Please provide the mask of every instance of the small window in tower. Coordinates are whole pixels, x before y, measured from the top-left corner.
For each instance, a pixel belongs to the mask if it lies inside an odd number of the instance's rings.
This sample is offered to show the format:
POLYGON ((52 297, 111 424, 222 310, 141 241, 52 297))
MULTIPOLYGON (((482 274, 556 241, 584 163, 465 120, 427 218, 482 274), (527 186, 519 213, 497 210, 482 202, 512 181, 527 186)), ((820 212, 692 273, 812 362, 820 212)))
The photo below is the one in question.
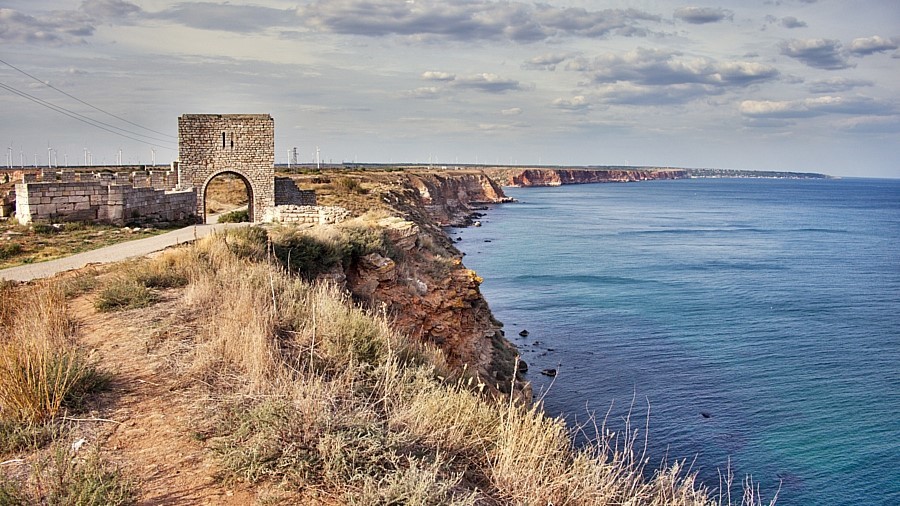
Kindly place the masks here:
POLYGON ((224 149, 226 146, 226 133, 224 132, 222 132, 222 148, 224 149))
POLYGON ((233 150, 234 146, 234 133, 232 132, 231 135, 230 146, 233 150))

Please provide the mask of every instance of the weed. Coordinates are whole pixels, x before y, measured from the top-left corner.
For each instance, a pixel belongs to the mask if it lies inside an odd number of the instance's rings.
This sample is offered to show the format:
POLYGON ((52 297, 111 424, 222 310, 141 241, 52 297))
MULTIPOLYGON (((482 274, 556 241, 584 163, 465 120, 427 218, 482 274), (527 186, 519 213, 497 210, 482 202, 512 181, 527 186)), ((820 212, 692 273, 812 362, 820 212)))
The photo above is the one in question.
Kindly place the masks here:
POLYGON ((34 223, 31 228, 34 233, 42 235, 52 235, 57 233, 60 231, 56 228, 49 224, 43 223, 34 223))
MULTIPOLYGON (((22 451, 32 451, 43 447, 60 435, 60 427, 51 422, 44 422, 40 423, 5 420, 0 419, 0 455, 11 454, 22 451)), ((0 505, 5 504, 0 499, 0 505)))
POLYGON ((42 492, 47 504, 90 506, 113 506, 134 504, 136 498, 135 485, 124 477, 118 468, 114 467, 100 457, 99 449, 85 450, 88 456, 82 457, 78 456, 65 445, 61 443, 51 448, 51 455, 36 467, 32 480, 37 483, 34 492, 42 492))
POLYGON ((151 292, 145 285, 138 282, 136 279, 127 278, 115 278, 102 290, 95 302, 95 307, 98 311, 105 312, 146 307, 154 303, 157 299, 156 295, 151 292))
POLYGON ((0 260, 10 258, 21 253, 22 249, 21 244, 14 242, 5 242, 0 244, 0 260))

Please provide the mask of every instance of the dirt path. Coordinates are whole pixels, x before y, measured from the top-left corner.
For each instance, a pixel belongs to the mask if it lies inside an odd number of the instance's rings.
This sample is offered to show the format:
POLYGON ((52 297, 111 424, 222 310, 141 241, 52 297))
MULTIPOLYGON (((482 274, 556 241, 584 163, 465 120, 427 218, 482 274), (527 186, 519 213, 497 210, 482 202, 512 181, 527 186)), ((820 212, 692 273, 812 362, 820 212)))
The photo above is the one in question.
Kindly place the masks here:
POLYGON ((67 257, 40 263, 24 265, 0 270, 0 280, 19 281, 25 281, 52 276, 57 273, 80 268, 89 264, 110 263, 144 255, 180 244, 191 242, 215 231, 227 228, 248 225, 244 223, 235 223, 232 224, 195 225, 152 237, 120 243, 94 250, 80 253, 67 257))
POLYGON ((95 436, 109 459, 119 464, 127 476, 137 482, 140 492, 138 505, 181 504, 206 504, 241 505, 255 503, 255 496, 240 485, 235 489, 224 485, 219 481, 220 469, 209 452, 196 440, 191 437, 191 401, 199 394, 188 385, 179 384, 175 375, 166 373, 165 352, 154 353, 151 341, 154 331, 167 331, 177 324, 179 298, 177 291, 166 295, 164 300, 152 308, 114 313, 96 313, 89 297, 80 297, 71 303, 71 312, 81 319, 80 340, 99 357, 101 366, 114 376, 112 387, 101 399, 97 417, 117 422, 108 422, 95 436))

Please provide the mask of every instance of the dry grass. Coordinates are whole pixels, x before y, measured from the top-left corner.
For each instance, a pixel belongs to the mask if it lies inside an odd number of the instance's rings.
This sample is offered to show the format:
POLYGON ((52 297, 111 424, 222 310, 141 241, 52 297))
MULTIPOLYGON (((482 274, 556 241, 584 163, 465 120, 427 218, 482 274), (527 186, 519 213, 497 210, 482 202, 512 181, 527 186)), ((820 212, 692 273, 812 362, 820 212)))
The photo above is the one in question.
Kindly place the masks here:
MULTIPOLYGON (((524 406, 511 400, 485 400, 476 381, 461 373, 451 375, 438 349, 410 342, 394 332, 385 317, 356 307, 335 287, 309 284, 287 274, 278 264, 266 261, 254 231, 209 237, 192 248, 178 250, 192 277, 184 296, 189 305, 202 313, 205 327, 191 347, 183 351, 184 373, 210 386, 209 417, 197 424, 197 432, 220 457, 234 479, 277 486, 284 494, 311 489, 345 504, 549 504, 597 505, 716 504, 716 500, 676 463, 647 477, 644 459, 635 446, 639 430, 631 430, 621 442, 599 428, 597 442, 577 449, 563 420, 546 417, 539 405, 524 406)), ((757 497, 744 497, 743 504, 762 504, 757 497)))
POLYGON ((0 419, 24 423, 40 423, 54 417, 65 407, 76 405, 81 397, 105 383, 105 379, 85 357, 73 340, 75 325, 67 314, 64 292, 60 285, 48 284, 21 289, 5 288, 0 293, 3 309, 0 319, 0 419))

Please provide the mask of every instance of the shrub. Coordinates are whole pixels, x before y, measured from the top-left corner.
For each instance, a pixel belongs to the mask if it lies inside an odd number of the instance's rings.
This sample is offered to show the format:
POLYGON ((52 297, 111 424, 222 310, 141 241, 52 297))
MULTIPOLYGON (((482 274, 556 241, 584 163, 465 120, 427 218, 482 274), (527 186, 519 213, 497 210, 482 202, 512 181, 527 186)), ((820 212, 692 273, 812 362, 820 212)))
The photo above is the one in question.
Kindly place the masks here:
POLYGON ((348 177, 339 177, 332 180, 331 185, 334 191, 340 195, 361 194, 367 193, 367 191, 363 188, 358 180, 348 177))
POLYGON ((95 302, 95 308, 101 312, 105 312, 146 307, 154 303, 157 299, 156 295, 151 292, 145 285, 132 278, 125 277, 123 278, 116 278, 109 283, 101 292, 98 298, 95 302))
POLYGON ((5 242, 0 244, 0 261, 9 258, 21 253, 22 249, 21 244, 14 242, 5 242))
POLYGON ((306 279, 312 279, 322 273, 327 272, 342 261, 345 256, 346 244, 345 239, 338 235, 321 234, 317 236, 307 231, 292 229, 281 229, 277 235, 273 236, 273 247, 278 260, 291 272, 296 273, 306 279))
POLYGON ((249 222, 250 220, 249 212, 246 208, 241 210, 237 210, 226 213, 220 216, 217 221, 219 223, 232 223, 249 222))

